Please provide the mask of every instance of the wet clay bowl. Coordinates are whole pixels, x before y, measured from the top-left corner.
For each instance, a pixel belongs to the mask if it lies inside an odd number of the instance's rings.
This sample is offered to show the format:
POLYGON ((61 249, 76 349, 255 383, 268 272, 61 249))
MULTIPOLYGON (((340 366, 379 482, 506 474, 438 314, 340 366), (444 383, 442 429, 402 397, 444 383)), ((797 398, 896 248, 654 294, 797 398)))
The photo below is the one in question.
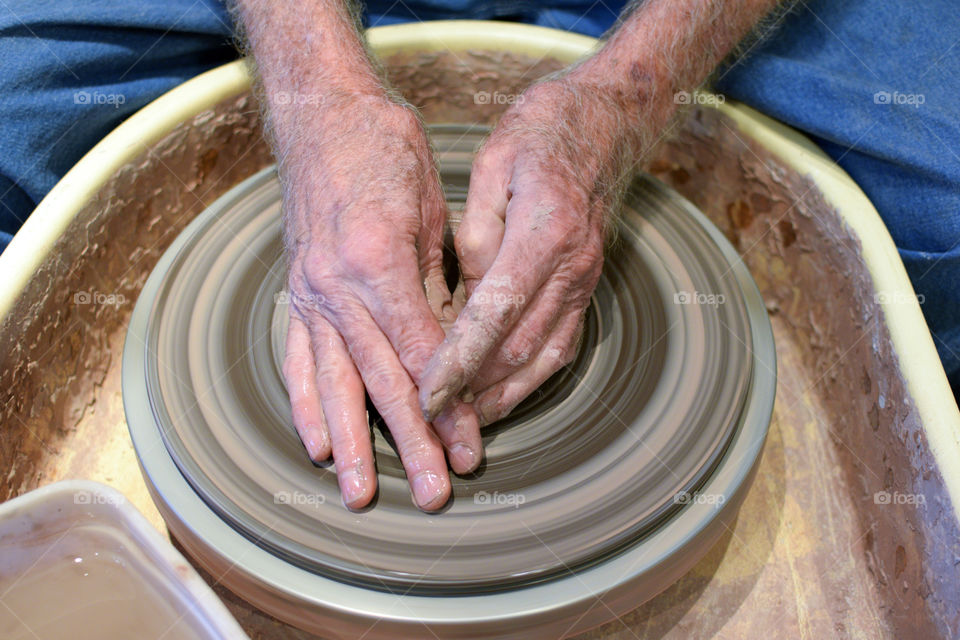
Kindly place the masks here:
MULTIPOLYGON (((777 401, 764 452, 738 517, 726 522, 721 540, 674 586, 611 623, 584 633, 583 637, 744 637, 771 636, 955 637, 958 633, 958 520, 954 501, 960 493, 960 420, 917 303, 888 233, 860 190, 805 139, 753 111, 730 102, 693 109, 645 167, 700 208, 740 251, 767 304, 777 346, 777 401)), ((156 261, 186 224, 225 191, 272 163, 243 66, 233 63, 191 81, 144 109, 106 138, 58 184, 0 258, 5 279, 0 295, 2 356, 3 498, 64 478, 88 478, 116 486, 162 531, 167 531, 141 477, 124 419, 120 383, 120 354, 133 304, 156 261)), ((453 22, 371 29, 370 40, 395 83, 431 122, 491 123, 505 105, 475 96, 516 93, 531 80, 576 58, 594 45, 591 39, 534 27, 453 22)), ((251 637, 311 637, 247 605, 221 586, 232 578, 229 566, 206 575, 251 637)))

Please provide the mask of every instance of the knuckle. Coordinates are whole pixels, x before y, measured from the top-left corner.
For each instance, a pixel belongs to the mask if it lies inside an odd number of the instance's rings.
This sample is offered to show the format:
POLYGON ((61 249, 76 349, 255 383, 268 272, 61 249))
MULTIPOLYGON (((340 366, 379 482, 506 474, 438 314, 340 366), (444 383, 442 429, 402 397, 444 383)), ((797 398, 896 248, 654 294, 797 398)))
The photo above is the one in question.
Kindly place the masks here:
POLYGON ((519 366, 528 362, 539 349, 543 342, 536 330, 531 330, 523 323, 515 327, 511 336, 501 345, 499 356, 503 362, 511 366, 519 366))
POLYGON ((395 442, 401 459, 409 464, 412 461, 420 461, 432 458, 436 453, 438 449, 438 443, 424 435, 419 434, 401 433, 395 434, 395 442))
POLYGON ((338 250, 338 259, 345 272, 361 280, 370 280, 378 278, 386 271, 383 258, 391 243, 390 239, 380 228, 369 229, 366 234, 354 234, 343 242, 338 250))
POLYGON ((562 286, 564 293, 565 306, 569 308, 585 308, 589 303, 590 298, 599 279, 603 268, 603 258, 602 253, 596 254, 589 249, 579 251, 568 260, 562 264, 554 276, 557 280, 562 282, 562 286))
POLYGON ((421 333, 416 333, 411 330, 405 330, 401 331, 397 339, 397 350, 401 360, 407 368, 412 370, 418 375, 421 369, 425 366, 437 345, 430 339, 421 333))
MULTIPOLYGON (((340 369, 332 358, 316 358, 316 376, 318 380, 323 380, 324 382, 337 381, 339 377, 340 369)), ((335 387, 338 385, 333 385, 331 386, 335 387)))
POLYGON ((545 364, 552 373, 571 363, 574 358, 575 354, 574 344, 564 346, 552 345, 546 349, 544 354, 545 364))
MULTIPOLYGON (((327 247, 317 243, 314 243, 303 252, 300 264, 300 275, 308 281, 314 279, 327 277, 333 272, 334 268, 331 258, 332 254, 327 247)), ((296 270, 291 270, 292 274, 296 273, 296 270)))
POLYGON ((604 259, 602 237, 598 237, 581 243, 578 253, 578 259, 583 265, 586 272, 595 272, 598 276, 603 265, 604 259))
POLYGON ((392 114, 393 123, 401 134, 408 137, 419 136, 422 132, 422 126, 421 121, 416 112, 411 106, 404 104, 396 104, 392 114))
POLYGON ((579 340, 579 334, 572 339, 570 341, 566 349, 562 350, 559 359, 559 368, 570 364, 575 358, 578 350, 579 340))
POLYGON ((560 254, 576 254, 583 250, 583 240, 581 231, 575 223, 562 216, 556 216, 546 231, 546 240, 554 245, 556 252, 560 254))
POLYGON ((484 144, 473 160, 471 168, 471 176, 476 176, 475 180, 484 183, 494 178, 503 172, 505 156, 502 144, 502 138, 491 136, 484 144))
POLYGON ((593 291, 593 285, 581 284, 570 288, 566 297, 568 301, 566 305, 566 309, 584 311, 589 306, 593 291))
POLYGON ((329 260, 329 252, 318 250, 310 249, 306 254, 300 270, 292 269, 289 279, 290 299, 293 308, 298 309, 306 320, 308 316, 307 310, 316 311, 323 307, 329 298, 338 294, 339 284, 341 280, 329 260))
POLYGON ((308 373, 314 364, 312 357, 299 353, 289 353, 284 359, 282 366, 282 373, 286 381, 289 385, 300 377, 308 373))
POLYGON ((468 260, 483 252, 487 242, 487 236, 479 224, 470 216, 465 216, 458 229, 454 237, 454 245, 457 255, 464 259, 468 260))
POLYGON ((507 343, 500 349, 500 357, 502 361, 511 366, 520 366, 528 362, 530 358, 531 351, 526 344, 507 343))
POLYGON ((469 319, 476 332, 487 341, 494 342, 500 336, 501 328, 505 326, 511 317, 512 309, 510 305, 491 303, 484 304, 482 296, 478 290, 471 299, 480 300, 471 306, 468 302, 469 319))
POLYGON ((368 361, 363 377, 368 388, 378 397, 380 402, 389 408, 395 408, 404 402, 409 397, 410 383, 409 378, 403 370, 385 363, 374 361, 368 361))

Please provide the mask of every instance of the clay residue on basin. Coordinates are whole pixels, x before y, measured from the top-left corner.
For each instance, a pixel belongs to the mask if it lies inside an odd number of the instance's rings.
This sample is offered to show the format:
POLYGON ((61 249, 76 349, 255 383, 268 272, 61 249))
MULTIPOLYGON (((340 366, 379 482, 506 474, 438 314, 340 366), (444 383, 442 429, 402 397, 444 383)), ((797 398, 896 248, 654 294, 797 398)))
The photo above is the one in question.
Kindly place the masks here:
MULTIPOLYGON (((674 587, 621 620, 590 633, 590 637, 664 636, 669 637, 927 637, 960 635, 952 610, 958 599, 956 522, 915 410, 905 388, 868 272, 862 265, 858 242, 808 179, 792 171, 739 133, 732 122, 712 110, 695 110, 650 164, 650 170, 699 205, 737 244, 768 302, 777 342, 780 371, 774 420, 755 483, 729 536, 674 587), (895 502, 893 495, 925 495, 925 504, 895 502), (874 501, 876 492, 891 494, 890 505, 874 501)), ((260 133, 255 102, 247 95, 228 100, 183 125, 119 173, 79 215, 0 328, 1 460, 8 470, 0 488, 5 498, 65 477, 86 477, 118 486, 159 527, 163 525, 143 485, 124 422, 120 384, 120 355, 127 321, 138 291, 163 250, 185 223, 222 192, 272 162, 260 133), (75 304, 75 293, 123 294, 124 302, 114 305, 75 304)), ((514 93, 539 73, 561 66, 555 61, 476 52, 405 54, 385 60, 394 84, 434 122, 490 122, 506 104, 476 104, 478 91, 514 93)), ((217 588, 252 638, 304 637, 217 588)))
POLYGON ((152 515, 152 505, 145 493, 128 436, 120 396, 120 363, 126 323, 139 291, 160 255, 189 221, 231 186, 272 161, 262 138, 256 103, 246 94, 214 111, 202 113, 167 136, 122 170, 78 214, 39 269, 0 328, 0 395, 0 421, 5 426, 0 441, 0 455, 6 474, 0 492, 4 500, 62 478, 95 478, 112 485, 133 498, 138 509, 152 515))
POLYGON ((895 353, 879 302, 885 293, 876 289, 863 263, 860 242, 827 202, 812 180, 793 171, 736 129, 735 125, 713 110, 696 111, 678 134, 661 148, 648 169, 700 207, 727 235, 742 255, 762 291, 775 329, 779 361, 777 419, 790 419, 796 426, 784 446, 797 465, 796 482, 808 490, 788 493, 784 525, 802 531, 807 544, 790 550, 790 573, 797 582, 798 627, 850 633, 862 626, 848 623, 862 616, 902 635, 954 637, 960 630, 954 604, 960 597, 960 574, 956 570, 959 537, 954 511, 926 441, 922 425, 900 372, 898 358, 911 355, 895 353), (851 605, 849 595, 861 592, 880 600, 865 611, 851 605), (843 567, 867 572, 850 582, 843 567))
POLYGON ((390 83, 401 90, 405 98, 418 108, 428 122, 493 124, 508 105, 516 100, 530 83, 547 74, 561 69, 564 65, 550 57, 536 58, 495 51, 433 51, 394 54, 386 62, 386 69, 390 83))

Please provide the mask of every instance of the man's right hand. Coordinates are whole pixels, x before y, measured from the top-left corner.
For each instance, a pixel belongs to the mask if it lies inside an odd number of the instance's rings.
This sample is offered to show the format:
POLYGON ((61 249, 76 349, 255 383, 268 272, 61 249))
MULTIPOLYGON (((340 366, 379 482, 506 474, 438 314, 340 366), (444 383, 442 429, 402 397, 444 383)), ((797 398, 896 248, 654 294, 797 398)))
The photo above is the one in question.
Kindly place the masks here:
POLYGON ((351 508, 364 507, 376 491, 376 473, 365 406, 365 388, 390 429, 408 477, 416 504, 423 510, 439 509, 451 495, 445 448, 453 471, 463 473, 475 470, 482 456, 478 419, 472 407, 457 400, 430 425, 423 418, 417 400, 417 383, 429 358, 445 336, 438 319, 455 319, 441 266, 443 233, 447 210, 425 131, 413 110, 374 92, 328 95, 308 126, 310 134, 296 141, 281 158, 286 241, 289 261, 290 319, 283 371, 291 401, 294 424, 312 460, 322 461, 332 453, 344 503, 351 508))

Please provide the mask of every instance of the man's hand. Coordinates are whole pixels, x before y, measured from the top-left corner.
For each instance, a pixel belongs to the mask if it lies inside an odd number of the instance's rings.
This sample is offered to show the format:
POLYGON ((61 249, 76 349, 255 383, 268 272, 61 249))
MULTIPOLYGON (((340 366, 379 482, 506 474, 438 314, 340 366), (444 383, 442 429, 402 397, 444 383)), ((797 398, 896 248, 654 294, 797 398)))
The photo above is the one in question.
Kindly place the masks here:
POLYGON ((649 0, 632 4, 620 28, 596 55, 569 70, 566 74, 533 86, 506 112, 474 163, 466 209, 455 243, 470 296, 461 315, 429 363, 420 386, 420 405, 427 420, 437 415, 465 389, 476 394, 475 404, 485 424, 503 417, 540 384, 574 357, 582 316, 599 277, 605 233, 628 178, 676 111, 678 91, 695 87, 763 14, 776 4, 774 0, 649 0))
POLYGON ((413 109, 389 98, 365 55, 352 21, 342 6, 320 2, 284 3, 281 10, 265 0, 244 0, 238 4, 257 62, 283 189, 284 227, 289 262, 290 320, 283 371, 291 401, 294 424, 311 458, 319 461, 333 455, 344 504, 353 509, 368 505, 376 490, 376 473, 365 406, 365 390, 391 430, 418 506, 426 511, 441 508, 451 495, 447 462, 458 473, 473 471, 482 459, 478 418, 471 406, 455 401, 430 425, 420 414, 416 387, 427 360, 445 336, 438 319, 453 320, 449 291, 442 272, 442 239, 447 210, 425 132, 413 109))
POLYGON ((590 83, 577 73, 534 85, 506 112, 474 161, 465 213, 455 239, 468 297, 467 304, 424 376, 420 398, 426 417, 433 418, 466 386, 475 394, 475 406, 486 424, 504 417, 523 399, 574 357, 585 311, 602 269, 605 230, 631 165, 634 134, 625 127, 633 120, 623 117, 623 97, 590 83))
POLYGON ((426 509, 440 508, 449 498, 450 487, 443 444, 449 449, 450 464, 456 472, 470 472, 479 461, 480 443, 476 417, 471 408, 458 402, 435 420, 436 433, 420 414, 415 385, 429 357, 445 336, 436 316, 450 312, 450 295, 442 270, 442 236, 447 212, 426 136, 414 112, 383 97, 350 97, 324 113, 336 134, 312 141, 323 150, 287 158, 284 200, 290 269, 290 320, 284 373, 291 399, 294 423, 312 459, 320 461, 333 454, 345 504, 359 507, 370 501, 377 485, 364 397, 364 388, 391 430, 419 507, 426 509))

